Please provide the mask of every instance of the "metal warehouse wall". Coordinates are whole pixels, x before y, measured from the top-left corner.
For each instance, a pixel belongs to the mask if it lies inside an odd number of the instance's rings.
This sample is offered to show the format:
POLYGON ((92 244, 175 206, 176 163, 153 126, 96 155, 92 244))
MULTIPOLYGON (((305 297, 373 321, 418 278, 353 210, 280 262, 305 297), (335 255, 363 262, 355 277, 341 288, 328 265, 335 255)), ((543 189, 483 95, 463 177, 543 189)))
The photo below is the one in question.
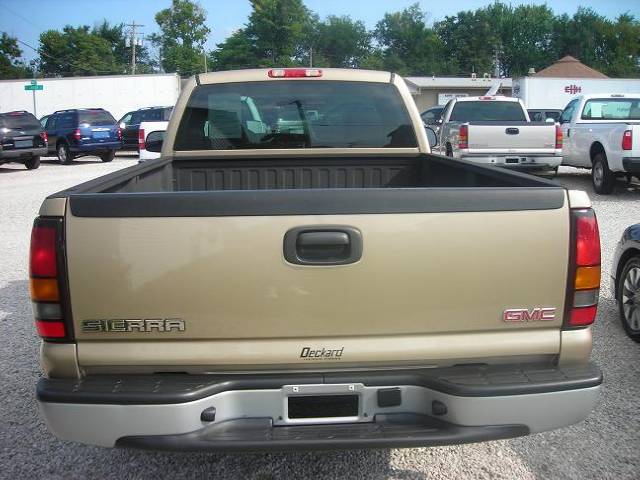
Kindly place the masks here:
POLYGON ((24 86, 30 83, 30 79, 0 81, 0 112, 19 110, 26 110, 40 117, 60 109, 77 108, 102 107, 110 112, 117 120, 125 113, 142 107, 155 106, 174 105, 180 93, 181 85, 179 76, 175 74, 152 74, 150 75, 134 75, 52 78, 37 79, 38 83, 44 85, 44 90, 36 92, 36 112, 33 111, 32 91, 24 91, 24 86))
POLYGON ((569 101, 579 95, 598 93, 640 93, 640 79, 609 79, 573 78, 526 77, 514 80, 513 86, 513 95, 522 99, 527 108, 540 109, 564 109, 569 101))

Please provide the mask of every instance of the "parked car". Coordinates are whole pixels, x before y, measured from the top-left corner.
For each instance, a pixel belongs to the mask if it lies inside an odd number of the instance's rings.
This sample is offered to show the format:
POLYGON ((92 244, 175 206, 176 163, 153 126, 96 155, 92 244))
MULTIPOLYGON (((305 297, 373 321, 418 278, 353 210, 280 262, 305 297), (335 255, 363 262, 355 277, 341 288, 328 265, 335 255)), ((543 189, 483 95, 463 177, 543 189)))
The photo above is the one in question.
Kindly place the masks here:
POLYGON ((38 168, 40 164, 40 156, 47 154, 47 134, 42 128, 36 117, 27 111, 12 111, 14 112, 0 113, 0 164, 12 162, 19 163, 23 163, 29 170, 38 168))
POLYGON ((147 142, 152 143, 164 140, 164 134, 168 125, 168 121, 143 121, 139 126, 139 147, 138 145, 139 153, 139 160, 144 161, 161 157, 160 153, 155 151, 151 151, 147 149, 147 142))
POLYGON ((150 107, 142 108, 136 111, 130 112, 131 116, 127 122, 127 115, 120 121, 125 124, 120 126, 123 132, 123 150, 128 151, 138 151, 140 143, 139 140, 139 130, 141 122, 151 122, 160 121, 167 122, 170 118, 173 107, 169 106, 163 107, 150 107))
POLYGON ((450 100, 446 106, 442 116, 442 123, 439 133, 439 151, 443 154, 468 161, 541 174, 554 175, 562 161, 562 132, 559 126, 543 122, 530 122, 527 112, 519 99, 510 97, 494 96, 482 96, 480 97, 460 97, 450 100))
POLYGON ((48 428, 63 439, 107 446, 189 450, 398 447, 437 445, 507 438, 566 426, 583 420, 597 403, 603 375, 589 359, 599 285, 598 269, 584 279, 584 269, 600 265, 597 223, 587 195, 543 179, 431 154, 426 130, 404 79, 391 73, 348 69, 280 69, 204 73, 186 82, 161 147, 167 156, 104 176, 48 197, 34 225, 31 252, 31 289, 45 378, 38 380, 37 399, 48 428), (276 133, 276 125, 295 104, 302 129, 276 133), (259 114, 244 115, 248 97, 259 114))
POLYGON ((563 164, 578 167, 591 169, 594 190, 600 194, 610 194, 614 189, 617 177, 625 177, 630 180, 633 175, 640 180, 640 94, 592 94, 580 96, 568 103, 560 118, 564 135, 563 164))
POLYGON ((613 262, 611 287, 619 308, 619 314, 624 328, 628 336, 637 342, 640 342, 640 223, 629 227, 624 231, 616 249, 613 262))
POLYGON ((121 148, 122 133, 111 114, 102 108, 92 108, 90 109, 73 109, 57 111, 48 117, 45 128, 49 139, 48 148, 49 152, 56 153, 61 163, 68 164, 75 158, 88 155, 95 155, 100 157, 103 162, 109 162, 113 160, 116 151, 121 148))
POLYGON ((558 121, 562 113, 562 109, 528 109, 527 111, 532 122, 542 122, 552 120, 554 123, 558 121))
POLYGON ((123 132, 127 125, 131 124, 131 120, 133 113, 136 111, 131 111, 129 112, 128 112, 119 119, 118 122, 119 127, 120 127, 123 132))
POLYGON ((444 106, 436 106, 428 109, 421 113, 421 117, 425 124, 429 126, 440 126, 442 114, 444 110, 444 106))

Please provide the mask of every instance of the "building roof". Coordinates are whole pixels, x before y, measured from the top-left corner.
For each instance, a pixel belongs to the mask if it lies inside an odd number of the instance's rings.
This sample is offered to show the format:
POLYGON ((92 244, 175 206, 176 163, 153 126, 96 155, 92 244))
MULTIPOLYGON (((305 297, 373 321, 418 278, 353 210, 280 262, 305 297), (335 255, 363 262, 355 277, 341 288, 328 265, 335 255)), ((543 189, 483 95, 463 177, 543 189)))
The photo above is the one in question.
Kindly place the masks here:
POLYGON ((550 66, 530 76, 534 77, 579 78, 609 78, 608 76, 583 64, 577 59, 571 56, 565 56, 550 66))
POLYGON ((478 77, 474 79, 470 77, 437 77, 433 76, 417 77, 403 77, 411 89, 412 86, 418 89, 439 88, 478 88, 485 89, 489 88, 495 84, 500 82, 504 88, 512 88, 512 78, 488 78, 478 77))

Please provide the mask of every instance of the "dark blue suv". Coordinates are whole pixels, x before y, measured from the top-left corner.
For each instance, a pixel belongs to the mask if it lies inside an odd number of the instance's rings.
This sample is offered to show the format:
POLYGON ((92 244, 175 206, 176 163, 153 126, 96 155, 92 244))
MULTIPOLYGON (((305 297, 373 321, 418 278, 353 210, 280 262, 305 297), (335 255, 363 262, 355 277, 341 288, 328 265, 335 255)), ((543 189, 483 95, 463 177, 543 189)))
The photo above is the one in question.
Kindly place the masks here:
POLYGON ((75 157, 90 155, 99 156, 103 162, 110 162, 114 158, 116 150, 120 149, 122 145, 122 133, 113 116, 105 110, 100 108, 75 109, 56 111, 47 118, 45 128, 49 141, 49 153, 55 152, 62 164, 70 164, 75 157))

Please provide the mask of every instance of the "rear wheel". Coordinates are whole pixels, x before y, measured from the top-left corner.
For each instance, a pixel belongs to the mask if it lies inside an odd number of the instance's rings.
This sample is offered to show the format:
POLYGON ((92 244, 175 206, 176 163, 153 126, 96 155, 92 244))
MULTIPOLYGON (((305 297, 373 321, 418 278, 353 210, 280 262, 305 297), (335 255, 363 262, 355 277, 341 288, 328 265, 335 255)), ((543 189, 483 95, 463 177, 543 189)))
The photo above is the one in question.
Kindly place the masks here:
POLYGON ((624 328, 628 336, 637 342, 640 342, 640 256, 635 256, 627 261, 620 275, 618 287, 618 301, 620 317, 624 328))
POLYGON ((103 152, 100 156, 101 160, 104 162, 110 162, 114 159, 115 155, 115 150, 109 150, 105 152, 103 152))
POLYGON ((40 156, 33 156, 31 157, 25 161, 25 165, 28 170, 30 170, 37 169, 40 165, 40 156))
POLYGON ((57 155, 59 160, 61 164, 69 164, 73 161, 73 157, 67 144, 65 143, 59 143, 56 148, 57 155))
POLYGON ((616 179, 615 174, 609 169, 606 157, 603 153, 598 153, 593 157, 592 176, 592 183, 597 194, 611 194, 614 188, 616 179))

